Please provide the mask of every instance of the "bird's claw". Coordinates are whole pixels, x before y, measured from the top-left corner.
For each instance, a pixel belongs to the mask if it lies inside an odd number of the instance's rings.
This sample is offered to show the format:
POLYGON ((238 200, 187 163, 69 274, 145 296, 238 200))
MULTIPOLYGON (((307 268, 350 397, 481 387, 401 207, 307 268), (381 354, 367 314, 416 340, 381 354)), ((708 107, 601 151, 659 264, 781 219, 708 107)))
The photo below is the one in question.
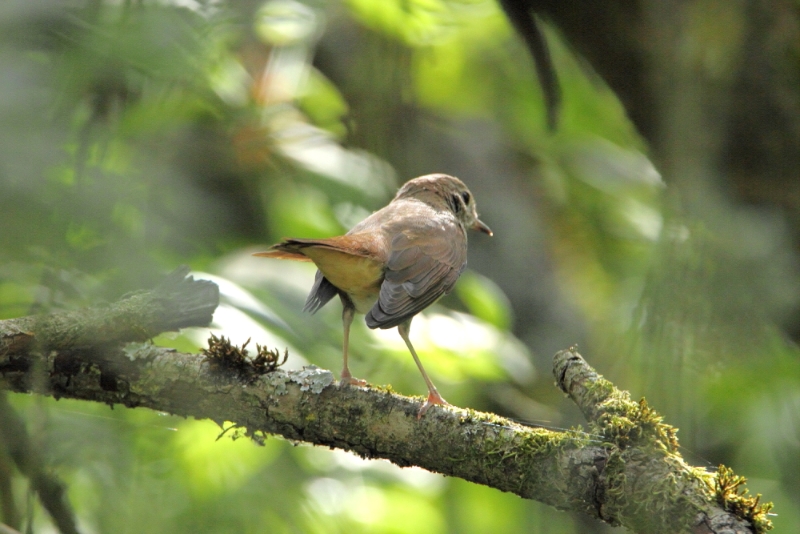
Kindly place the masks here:
POLYGON ((350 385, 357 386, 365 386, 369 383, 365 380, 353 377, 349 372, 342 372, 342 374, 339 382, 340 386, 350 385))
POLYGON ((450 404, 436 391, 431 391, 426 401, 422 406, 418 412, 417 416, 417 420, 421 419, 421 418, 427 411, 431 407, 435 405, 449 406, 450 404))

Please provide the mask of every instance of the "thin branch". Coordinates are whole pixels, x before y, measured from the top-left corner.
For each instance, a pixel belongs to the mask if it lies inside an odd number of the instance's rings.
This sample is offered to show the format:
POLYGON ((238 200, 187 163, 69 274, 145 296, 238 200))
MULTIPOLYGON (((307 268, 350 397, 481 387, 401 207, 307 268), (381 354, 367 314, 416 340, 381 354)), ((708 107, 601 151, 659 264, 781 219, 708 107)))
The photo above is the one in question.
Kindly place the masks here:
MULTIPOLYGON (((12 479, 14 472, 13 461, 8 455, 6 446, 0 445, 0 517, 4 523, 0 524, 9 528, 18 529, 22 521, 13 492, 12 479)), ((0 432, 0 440, 3 440, 3 432, 0 432)), ((4 395, 4 392, 0 392, 0 395, 4 395)))

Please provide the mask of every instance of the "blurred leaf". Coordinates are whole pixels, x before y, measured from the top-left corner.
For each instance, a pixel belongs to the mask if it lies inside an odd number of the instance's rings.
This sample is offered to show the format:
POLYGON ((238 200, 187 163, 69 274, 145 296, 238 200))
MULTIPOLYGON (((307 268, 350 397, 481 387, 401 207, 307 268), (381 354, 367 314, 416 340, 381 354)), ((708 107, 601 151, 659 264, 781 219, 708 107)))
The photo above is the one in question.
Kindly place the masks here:
POLYGON ((325 195, 317 189, 306 186, 285 182, 279 187, 274 190, 269 200, 270 208, 269 213, 271 226, 281 237, 328 237, 342 233, 342 229, 337 220, 325 195))
POLYGON ((224 431, 212 421, 187 421, 179 427, 174 439, 175 456, 183 472, 180 478, 185 481, 187 492, 201 499, 210 499, 221 494, 238 491, 258 472, 275 460, 281 449, 279 441, 274 439, 267 439, 262 446, 258 446, 247 438, 231 439, 235 435, 233 431, 215 440, 208 438, 215 433, 219 436, 224 431))
POLYGON ((470 313, 501 330, 507 330, 511 324, 511 311, 508 299, 499 287, 489 279, 471 271, 466 271, 461 276, 455 290, 459 297, 466 305, 470 313))
POLYGON ((343 139, 347 133, 346 128, 342 122, 343 117, 348 111, 348 107, 343 97, 336 87, 318 71, 314 70, 310 74, 307 87, 298 101, 300 107, 316 125, 331 133, 338 139, 343 139))
POLYGON ((394 37, 402 40, 409 44, 424 44, 436 39, 448 31, 449 10, 447 1, 442 0, 347 0, 347 4, 355 17, 368 26, 394 37))

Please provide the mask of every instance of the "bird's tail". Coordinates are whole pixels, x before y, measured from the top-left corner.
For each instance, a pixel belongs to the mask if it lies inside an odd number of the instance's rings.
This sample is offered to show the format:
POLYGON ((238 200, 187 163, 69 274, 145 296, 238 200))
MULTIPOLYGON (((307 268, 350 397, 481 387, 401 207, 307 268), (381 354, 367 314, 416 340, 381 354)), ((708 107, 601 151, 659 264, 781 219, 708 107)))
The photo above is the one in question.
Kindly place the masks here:
POLYGON ((313 261, 303 253, 303 249, 316 243, 311 240, 306 240, 290 238, 270 247, 267 251, 254 253, 253 256, 292 260, 297 261, 313 261))

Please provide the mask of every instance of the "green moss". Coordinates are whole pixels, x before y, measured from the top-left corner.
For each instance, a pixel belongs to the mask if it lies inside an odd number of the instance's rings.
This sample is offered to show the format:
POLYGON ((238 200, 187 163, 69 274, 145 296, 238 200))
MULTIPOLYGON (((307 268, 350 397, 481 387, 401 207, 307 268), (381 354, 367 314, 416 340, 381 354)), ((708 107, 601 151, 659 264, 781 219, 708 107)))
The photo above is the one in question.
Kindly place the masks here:
POLYGON ((508 427, 513 426, 518 426, 514 422, 495 414, 475 410, 470 408, 465 408, 466 415, 461 416, 460 423, 464 424, 479 423, 486 423, 495 425, 508 427))
POLYGON ((661 415, 647 404, 646 399, 642 398, 638 403, 631 400, 627 392, 622 392, 615 389, 598 407, 597 418, 595 422, 596 430, 616 446, 623 449, 633 446, 651 445, 669 452, 676 452, 678 448, 677 429, 664 423, 661 415))
POLYGON ((747 482, 745 477, 734 474, 733 470, 720 464, 715 481, 715 496, 717 501, 724 509, 749 522, 753 527, 755 533, 760 534, 768 531, 773 528, 772 522, 768 517, 770 511, 773 507, 772 502, 760 503, 761 495, 757 493, 756 497, 748 496, 748 490, 742 486, 747 482))
POLYGON ((542 464, 539 460, 544 457, 552 457, 556 450, 567 448, 579 448, 586 445, 588 441, 586 434, 575 432, 555 432, 541 428, 532 428, 522 431, 518 425, 496 416, 485 417, 480 411, 468 414, 464 419, 472 417, 479 419, 482 424, 487 425, 482 441, 486 444, 480 460, 480 468, 486 472, 502 472, 506 483, 513 482, 515 487, 508 489, 519 494, 528 494, 526 487, 533 481, 549 480, 560 481, 569 479, 571 474, 548 471, 545 466, 554 466, 548 463, 542 464))
POLYGON ((609 448, 608 460, 603 468, 603 476, 606 482, 603 494, 598 496, 603 519, 616 525, 627 515, 634 515, 639 518, 651 516, 662 518, 668 517, 667 510, 685 509, 689 515, 685 517, 670 517, 670 524, 665 531, 679 531, 692 520, 693 507, 689 505, 677 506, 676 501, 687 500, 684 490, 694 477, 693 473, 686 471, 687 467, 678 453, 677 429, 664 423, 661 415, 649 406, 644 397, 638 402, 632 401, 627 392, 617 390, 610 382, 599 377, 594 381, 587 381, 585 401, 594 403, 594 419, 591 423, 593 432, 601 435, 609 448), (651 491, 637 495, 635 503, 630 501, 631 481, 627 480, 628 463, 644 464, 655 460, 676 463, 673 474, 646 482, 651 491), (680 473, 688 473, 684 478, 680 473), (647 513, 641 513, 643 508, 647 513))
POLYGON ((627 392, 621 392, 615 388, 611 382, 598 375, 595 380, 588 380, 584 381, 583 385, 586 391, 586 400, 593 406, 597 405, 613 397, 622 395, 627 396, 627 392))
POLYGON ((392 384, 380 385, 368 384, 368 387, 374 390, 382 392, 388 394, 392 394, 396 393, 393 389, 392 384))
POLYGON ((606 481, 604 496, 599 494, 597 498, 601 505, 601 517, 606 521, 613 526, 620 526, 619 518, 623 517, 623 512, 628 504, 626 496, 626 487, 627 483, 626 468, 626 464, 620 451, 616 450, 610 453, 604 469, 604 474, 606 481))

